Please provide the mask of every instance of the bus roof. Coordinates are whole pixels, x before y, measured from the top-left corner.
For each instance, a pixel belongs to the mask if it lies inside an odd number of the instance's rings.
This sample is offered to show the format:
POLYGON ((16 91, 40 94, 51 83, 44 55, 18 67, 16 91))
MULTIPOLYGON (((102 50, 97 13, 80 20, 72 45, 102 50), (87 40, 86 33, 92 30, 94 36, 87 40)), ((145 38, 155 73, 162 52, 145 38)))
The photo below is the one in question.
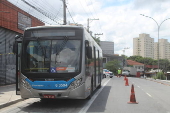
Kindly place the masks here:
POLYGON ((84 29, 84 27, 83 26, 69 25, 47 25, 49 26, 44 25, 46 26, 41 26, 29 27, 25 28, 25 30, 34 29, 39 29, 43 28, 41 29, 46 28, 62 28, 60 27, 69 28, 79 28, 84 29))

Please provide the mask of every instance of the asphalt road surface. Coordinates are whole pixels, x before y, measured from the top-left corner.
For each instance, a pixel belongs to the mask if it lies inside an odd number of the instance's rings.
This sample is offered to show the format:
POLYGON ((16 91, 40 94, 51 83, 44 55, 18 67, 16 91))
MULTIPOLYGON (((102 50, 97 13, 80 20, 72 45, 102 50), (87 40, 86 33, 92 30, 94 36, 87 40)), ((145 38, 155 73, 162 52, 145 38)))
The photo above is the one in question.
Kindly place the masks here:
POLYGON ((90 100, 86 100, 64 99, 59 99, 51 100, 43 102, 39 99, 29 99, 22 101, 10 106, 0 109, 0 113, 30 113, 34 112, 43 113, 53 112, 58 113, 170 113, 170 83, 166 83, 166 81, 164 84, 157 82, 149 80, 147 80, 139 78, 134 78, 130 77, 128 78, 128 82, 129 86, 125 86, 125 84, 124 77, 118 78, 119 77, 108 78, 108 77, 103 79, 102 83, 102 87, 94 92, 93 96, 90 100), (138 102, 138 104, 129 104, 130 100, 132 85, 133 83, 134 87, 134 91, 136 102, 138 102))

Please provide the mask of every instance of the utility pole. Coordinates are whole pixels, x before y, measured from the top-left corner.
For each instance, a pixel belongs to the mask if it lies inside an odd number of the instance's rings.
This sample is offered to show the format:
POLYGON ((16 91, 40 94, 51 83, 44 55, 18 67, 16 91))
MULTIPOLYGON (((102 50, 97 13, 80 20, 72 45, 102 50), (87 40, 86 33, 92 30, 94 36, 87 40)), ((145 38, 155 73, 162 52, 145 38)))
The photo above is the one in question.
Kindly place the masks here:
POLYGON ((101 34, 95 34, 95 39, 96 37, 96 35, 103 35, 103 33, 101 34))
POLYGON ((125 65, 126 60, 125 51, 127 49, 129 49, 129 47, 127 47, 123 49, 124 58, 123 65, 124 67, 125 65))
POLYGON ((64 21, 63 19, 63 25, 64 25, 68 24, 66 22, 66 6, 67 8, 65 1, 66 0, 62 0, 63 2, 63 17, 64 21))
POLYGON ((91 20, 91 21, 95 20, 99 20, 100 19, 89 19, 88 17, 87 22, 87 30, 89 33, 89 27, 90 29, 89 25, 89 21, 91 20))

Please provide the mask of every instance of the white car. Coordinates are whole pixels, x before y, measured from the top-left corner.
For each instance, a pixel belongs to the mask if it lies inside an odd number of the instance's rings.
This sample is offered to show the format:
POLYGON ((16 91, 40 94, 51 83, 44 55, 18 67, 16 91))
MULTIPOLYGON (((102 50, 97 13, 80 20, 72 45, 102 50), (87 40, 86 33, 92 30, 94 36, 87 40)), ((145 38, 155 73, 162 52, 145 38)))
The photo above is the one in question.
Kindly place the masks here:
POLYGON ((122 73, 123 76, 126 76, 124 75, 129 76, 130 75, 130 71, 128 70, 123 70, 122 73))
POLYGON ((113 72, 109 71, 109 76, 111 79, 114 75, 113 72))
POLYGON ((105 78, 110 75, 108 70, 107 69, 103 69, 103 74, 104 78, 105 78))
POLYGON ((103 74, 105 78, 108 76, 111 78, 113 77, 113 72, 110 71, 106 69, 103 69, 103 74))

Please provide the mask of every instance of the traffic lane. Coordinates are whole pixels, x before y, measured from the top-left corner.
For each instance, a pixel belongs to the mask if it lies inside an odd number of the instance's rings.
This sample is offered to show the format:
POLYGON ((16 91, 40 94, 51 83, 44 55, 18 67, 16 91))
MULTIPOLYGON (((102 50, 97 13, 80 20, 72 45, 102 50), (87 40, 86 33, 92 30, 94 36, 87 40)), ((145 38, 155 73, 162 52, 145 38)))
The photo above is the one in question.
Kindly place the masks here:
POLYGON ((68 99, 58 99, 50 100, 45 102, 41 102, 40 99, 27 99, 27 100, 20 102, 16 104, 12 105, 0 110, 1 113, 11 113, 12 110, 12 113, 25 112, 45 112, 43 113, 47 112, 64 113, 68 113, 73 112, 75 113, 81 110, 82 107, 86 104, 88 100, 84 100, 68 99))
POLYGON ((167 111, 161 104, 157 103, 157 101, 148 96, 144 91, 139 88, 134 84, 134 88, 135 92, 136 101, 140 103, 136 104, 128 104, 128 103, 130 100, 131 91, 131 87, 132 83, 130 82, 129 81, 129 86, 125 86, 125 84, 124 77, 119 78, 115 77, 110 80, 110 81, 107 85, 98 96, 91 106, 88 110, 87 112, 91 113, 92 112, 112 113, 167 113, 167 111), (104 105, 102 100, 103 98, 107 99, 105 103, 104 105), (105 94, 108 90, 109 92, 108 98, 107 98, 107 94, 105 97, 105 94), (111 86, 111 90, 110 88, 111 86))
POLYGON ((158 102, 160 106, 164 106, 162 107, 167 110, 169 113, 170 111, 170 95, 169 97, 170 91, 170 86, 164 85, 165 84, 160 84, 160 83, 147 80, 143 79, 135 78, 130 78, 130 81, 133 83, 144 92, 150 97, 154 100, 155 100, 157 104, 158 102))
MULTIPOLYGON (((68 113, 73 112, 75 113, 83 110, 81 109, 84 108, 85 105, 91 101, 93 100, 91 99, 92 100, 88 100, 80 99, 82 100, 72 99, 54 99, 44 102, 43 102, 39 99, 35 98, 31 98, 15 104, 7 107, 0 110, 0 112, 7 113, 11 113, 11 110, 13 113, 24 112, 53 112, 58 113, 56 112, 63 113, 61 112, 66 113, 68 113)), ((110 79, 106 78, 102 80, 102 86, 103 88, 103 84, 104 84, 110 79)), ((92 94, 95 95, 98 90, 97 90, 92 94)))

